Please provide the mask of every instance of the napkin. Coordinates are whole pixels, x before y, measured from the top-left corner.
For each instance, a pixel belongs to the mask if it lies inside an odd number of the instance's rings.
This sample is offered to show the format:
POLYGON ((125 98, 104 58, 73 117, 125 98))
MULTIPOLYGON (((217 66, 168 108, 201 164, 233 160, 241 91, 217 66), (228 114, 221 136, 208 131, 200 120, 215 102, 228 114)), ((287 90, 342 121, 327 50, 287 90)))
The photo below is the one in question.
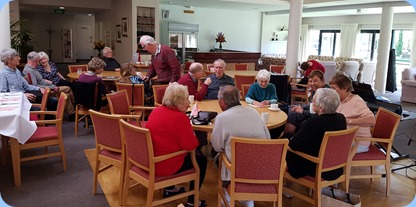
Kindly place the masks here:
POLYGON ((191 115, 193 117, 197 117, 198 115, 198 113, 200 110, 198 106, 198 103, 195 103, 192 108, 191 115))

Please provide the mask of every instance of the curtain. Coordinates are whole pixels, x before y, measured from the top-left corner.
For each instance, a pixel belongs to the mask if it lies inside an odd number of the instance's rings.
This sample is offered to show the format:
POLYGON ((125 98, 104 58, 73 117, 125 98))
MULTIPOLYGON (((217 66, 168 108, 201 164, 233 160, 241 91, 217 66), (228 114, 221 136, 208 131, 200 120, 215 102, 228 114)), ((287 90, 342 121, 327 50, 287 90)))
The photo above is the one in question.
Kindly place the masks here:
POLYGON ((300 36, 301 38, 300 42, 299 51, 303 51, 299 54, 298 60, 301 61, 299 62, 306 61, 309 54, 308 53, 308 46, 310 41, 309 40, 309 26, 307 25, 301 25, 301 32, 300 36))
POLYGON ((411 60, 410 67, 416 67, 416 54, 415 56, 416 52, 416 23, 413 23, 413 32, 412 43, 412 47, 411 60))
POLYGON ((357 38, 357 36, 359 32, 359 28, 358 24, 345 24, 341 25, 341 44, 340 57, 353 57, 355 50, 355 46, 357 38))

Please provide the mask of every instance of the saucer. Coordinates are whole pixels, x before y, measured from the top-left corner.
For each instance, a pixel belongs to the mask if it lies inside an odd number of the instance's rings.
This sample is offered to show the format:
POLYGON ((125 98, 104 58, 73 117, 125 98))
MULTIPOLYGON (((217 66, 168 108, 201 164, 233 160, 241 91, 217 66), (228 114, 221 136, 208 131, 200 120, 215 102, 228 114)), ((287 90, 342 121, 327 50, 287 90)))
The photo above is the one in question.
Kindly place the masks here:
POLYGON ((271 111, 280 111, 281 109, 280 108, 274 109, 271 108, 271 107, 267 108, 271 111))

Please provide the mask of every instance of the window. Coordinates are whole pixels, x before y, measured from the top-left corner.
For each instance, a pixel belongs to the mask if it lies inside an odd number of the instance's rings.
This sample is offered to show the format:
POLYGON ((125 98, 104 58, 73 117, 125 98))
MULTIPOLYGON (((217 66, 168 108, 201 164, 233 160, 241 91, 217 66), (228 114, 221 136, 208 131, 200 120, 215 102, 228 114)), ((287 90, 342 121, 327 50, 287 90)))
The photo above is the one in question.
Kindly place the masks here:
POLYGON ((339 56, 340 50, 340 30, 322 30, 320 31, 319 40, 319 44, 318 53, 319 55, 330 56, 339 56))
POLYGON ((356 45, 356 49, 355 56, 363 59, 366 60, 372 61, 377 59, 377 53, 380 34, 380 30, 361 30, 361 32, 358 37, 358 45, 356 45))

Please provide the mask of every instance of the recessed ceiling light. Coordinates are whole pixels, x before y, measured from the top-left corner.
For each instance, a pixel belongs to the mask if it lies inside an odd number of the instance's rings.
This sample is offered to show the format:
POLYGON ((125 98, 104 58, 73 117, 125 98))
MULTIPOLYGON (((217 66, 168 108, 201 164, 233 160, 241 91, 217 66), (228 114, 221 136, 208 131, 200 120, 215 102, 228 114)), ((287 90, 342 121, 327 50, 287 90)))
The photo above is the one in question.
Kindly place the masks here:
POLYGON ((65 9, 65 7, 61 6, 60 5, 59 9, 65 9))
POLYGON ((92 16, 91 12, 90 14, 89 12, 88 16, 92 16))

